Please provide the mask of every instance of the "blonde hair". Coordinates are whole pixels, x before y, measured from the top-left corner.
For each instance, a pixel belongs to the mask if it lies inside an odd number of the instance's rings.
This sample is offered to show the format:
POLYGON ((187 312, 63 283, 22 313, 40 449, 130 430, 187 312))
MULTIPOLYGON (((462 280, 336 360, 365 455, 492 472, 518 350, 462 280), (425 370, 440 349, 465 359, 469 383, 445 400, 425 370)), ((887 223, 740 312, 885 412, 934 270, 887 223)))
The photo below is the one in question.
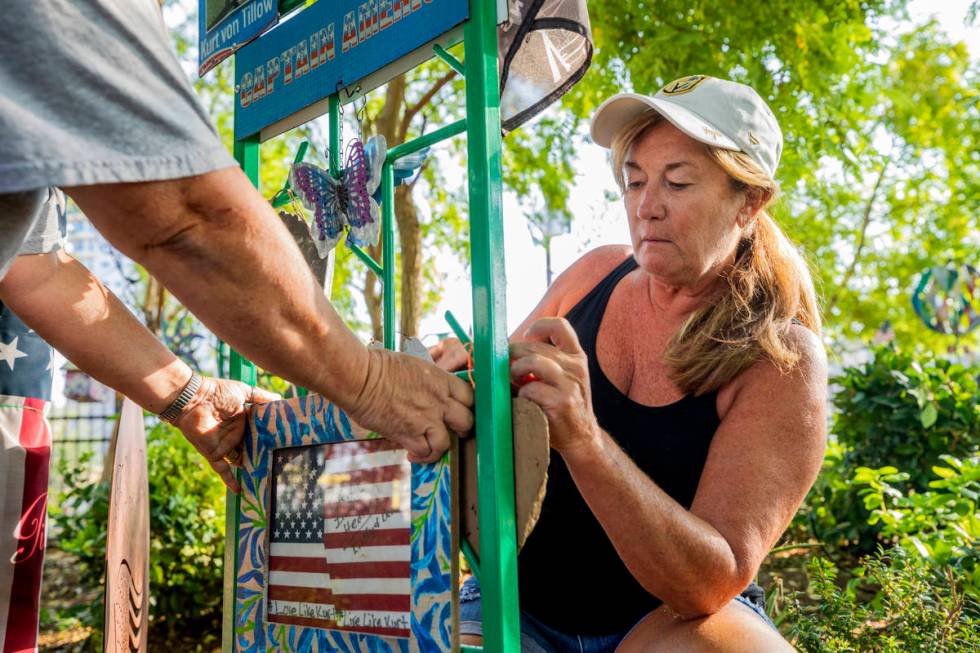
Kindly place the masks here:
MULTIPOLYGON (((718 299, 693 312, 670 341, 665 356, 672 381, 685 393, 699 395, 720 388, 763 357, 785 372, 791 370, 799 360, 799 355, 789 342, 789 328, 794 319, 819 336, 821 329, 820 317, 813 283, 806 263, 766 210, 778 194, 778 185, 745 153, 704 145, 708 154, 730 178, 734 188, 758 199, 762 205, 737 247, 734 263, 725 273, 727 287, 718 299)), ((626 125, 611 142, 611 159, 615 178, 621 190, 625 189, 624 164, 632 145, 663 117, 652 111, 638 117, 626 125)))

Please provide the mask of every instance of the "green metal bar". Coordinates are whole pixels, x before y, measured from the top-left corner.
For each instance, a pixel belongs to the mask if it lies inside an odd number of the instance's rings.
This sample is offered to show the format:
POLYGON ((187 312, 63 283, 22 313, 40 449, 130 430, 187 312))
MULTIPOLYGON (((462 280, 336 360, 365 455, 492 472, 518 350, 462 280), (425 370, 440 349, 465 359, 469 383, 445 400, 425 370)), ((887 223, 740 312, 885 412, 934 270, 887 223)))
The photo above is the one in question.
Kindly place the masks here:
POLYGON ((463 63, 459 61, 456 57, 451 54, 439 44, 434 44, 433 49, 435 54, 460 75, 465 77, 465 69, 463 63))
POLYGON ((382 167, 382 256, 383 316, 384 326, 383 331, 384 347, 391 350, 395 350, 395 294, 394 209, 394 174, 391 162, 387 160, 382 167))
POLYGON ((354 243, 347 241, 346 245, 356 256, 376 274, 379 278, 383 278, 383 267, 375 261, 368 253, 354 243))
POLYGON ((457 135, 465 131, 467 127, 467 121, 463 119, 445 126, 432 132, 393 147, 387 153, 386 161, 393 162, 400 158, 419 151, 429 146, 457 135))
POLYGON ((481 647, 477 646, 472 646, 464 645, 460 647, 461 653, 482 653, 485 649, 481 647))
MULTIPOLYGON (((289 193, 290 183, 288 176, 282 188, 274 197, 271 203, 273 207, 278 209, 290 203, 292 200, 289 193)), ((309 141, 303 141, 300 145, 294 158, 294 164, 301 162, 304 159, 309 147, 309 141)))
POLYGON ((464 345, 470 342, 470 337, 466 332, 450 310, 448 310, 444 313, 444 317, 452 330, 456 336, 464 345))
POLYGON ((340 103, 338 94, 328 96, 329 147, 329 171, 335 177, 339 175, 340 171, 340 103))
MULTIPOLYGON (((231 653, 234 649, 234 637, 236 576, 238 564, 238 518, 240 506, 240 496, 226 490, 226 520, 224 564, 223 599, 222 652, 231 653)), ((234 143, 234 156, 245 173, 255 186, 259 186, 259 137, 258 135, 234 143)), ((219 360, 222 366, 227 359, 229 377, 254 386, 256 380, 256 370, 254 365, 232 349, 230 355, 226 359, 223 350, 219 360)), ((241 474, 239 469, 237 475, 240 481, 241 474)), ((222 350, 226 346, 222 343, 222 350)))
POLYGON ((517 653, 520 649, 512 423, 505 297, 505 276, 499 253, 503 252, 501 131, 497 67, 496 0, 470 0, 470 18, 464 28, 466 79, 466 109, 468 133, 468 187, 470 200, 472 289, 474 317, 475 371, 480 381, 475 387, 478 459, 481 586, 484 648, 495 653, 517 653))

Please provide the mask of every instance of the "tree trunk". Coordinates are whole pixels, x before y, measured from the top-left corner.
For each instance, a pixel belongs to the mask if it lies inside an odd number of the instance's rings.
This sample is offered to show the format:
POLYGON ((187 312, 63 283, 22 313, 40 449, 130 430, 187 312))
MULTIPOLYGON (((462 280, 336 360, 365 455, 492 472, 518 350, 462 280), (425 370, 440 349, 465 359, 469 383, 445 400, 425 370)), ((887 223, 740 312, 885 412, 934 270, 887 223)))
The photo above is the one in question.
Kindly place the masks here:
MULTIPOLYGON (((372 270, 364 269, 364 288, 363 293, 371 324, 372 339, 379 342, 383 341, 383 295, 380 281, 372 270)), ((381 261, 381 242, 377 246, 368 247, 366 251, 377 261, 381 261)))
POLYGON ((401 299, 400 322, 401 338, 417 336, 421 315, 421 287, 422 277, 421 232, 417 211, 411 195, 412 186, 400 186, 397 190, 395 198, 395 211, 399 232, 401 251, 401 299))

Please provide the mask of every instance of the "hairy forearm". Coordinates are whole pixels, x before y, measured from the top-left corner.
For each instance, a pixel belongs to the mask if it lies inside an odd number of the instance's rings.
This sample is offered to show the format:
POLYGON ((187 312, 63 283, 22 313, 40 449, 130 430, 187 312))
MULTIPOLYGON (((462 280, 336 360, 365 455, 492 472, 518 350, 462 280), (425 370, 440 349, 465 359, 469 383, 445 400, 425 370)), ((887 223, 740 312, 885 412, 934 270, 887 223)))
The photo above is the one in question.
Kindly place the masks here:
POLYGON ((175 181, 69 189, 69 193, 111 242, 147 268, 217 335, 263 368, 319 392, 346 408, 364 385, 368 353, 327 302, 290 235, 273 210, 238 169, 227 169, 198 177, 175 181), (142 226, 132 230, 132 220, 142 226))
POLYGON ((645 589, 662 600, 674 611, 683 617, 695 617, 714 612, 747 584, 738 560, 726 539, 711 525, 684 508, 652 481, 604 432, 586 445, 563 455, 577 486, 630 572, 645 589))
POLYGON ((44 254, 18 257, 0 290, 3 299, 20 318, 76 365, 102 383, 117 390, 148 410, 162 412, 178 394, 192 372, 138 322, 113 294, 80 263, 63 252, 44 254))

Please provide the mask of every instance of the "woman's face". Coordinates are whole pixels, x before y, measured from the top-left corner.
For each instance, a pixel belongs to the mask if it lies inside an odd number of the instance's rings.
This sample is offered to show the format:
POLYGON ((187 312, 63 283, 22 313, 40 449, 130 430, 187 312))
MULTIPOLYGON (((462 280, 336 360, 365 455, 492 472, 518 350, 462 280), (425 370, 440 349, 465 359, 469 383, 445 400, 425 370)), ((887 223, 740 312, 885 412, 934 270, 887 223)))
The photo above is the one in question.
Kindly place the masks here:
POLYGON ((689 287, 698 286, 708 275, 718 270, 735 251, 747 216, 745 194, 734 189, 727 174, 710 158, 703 145, 683 133, 667 121, 661 121, 639 137, 627 154, 624 166, 625 191, 624 198, 635 256, 641 268, 668 285, 689 287))

